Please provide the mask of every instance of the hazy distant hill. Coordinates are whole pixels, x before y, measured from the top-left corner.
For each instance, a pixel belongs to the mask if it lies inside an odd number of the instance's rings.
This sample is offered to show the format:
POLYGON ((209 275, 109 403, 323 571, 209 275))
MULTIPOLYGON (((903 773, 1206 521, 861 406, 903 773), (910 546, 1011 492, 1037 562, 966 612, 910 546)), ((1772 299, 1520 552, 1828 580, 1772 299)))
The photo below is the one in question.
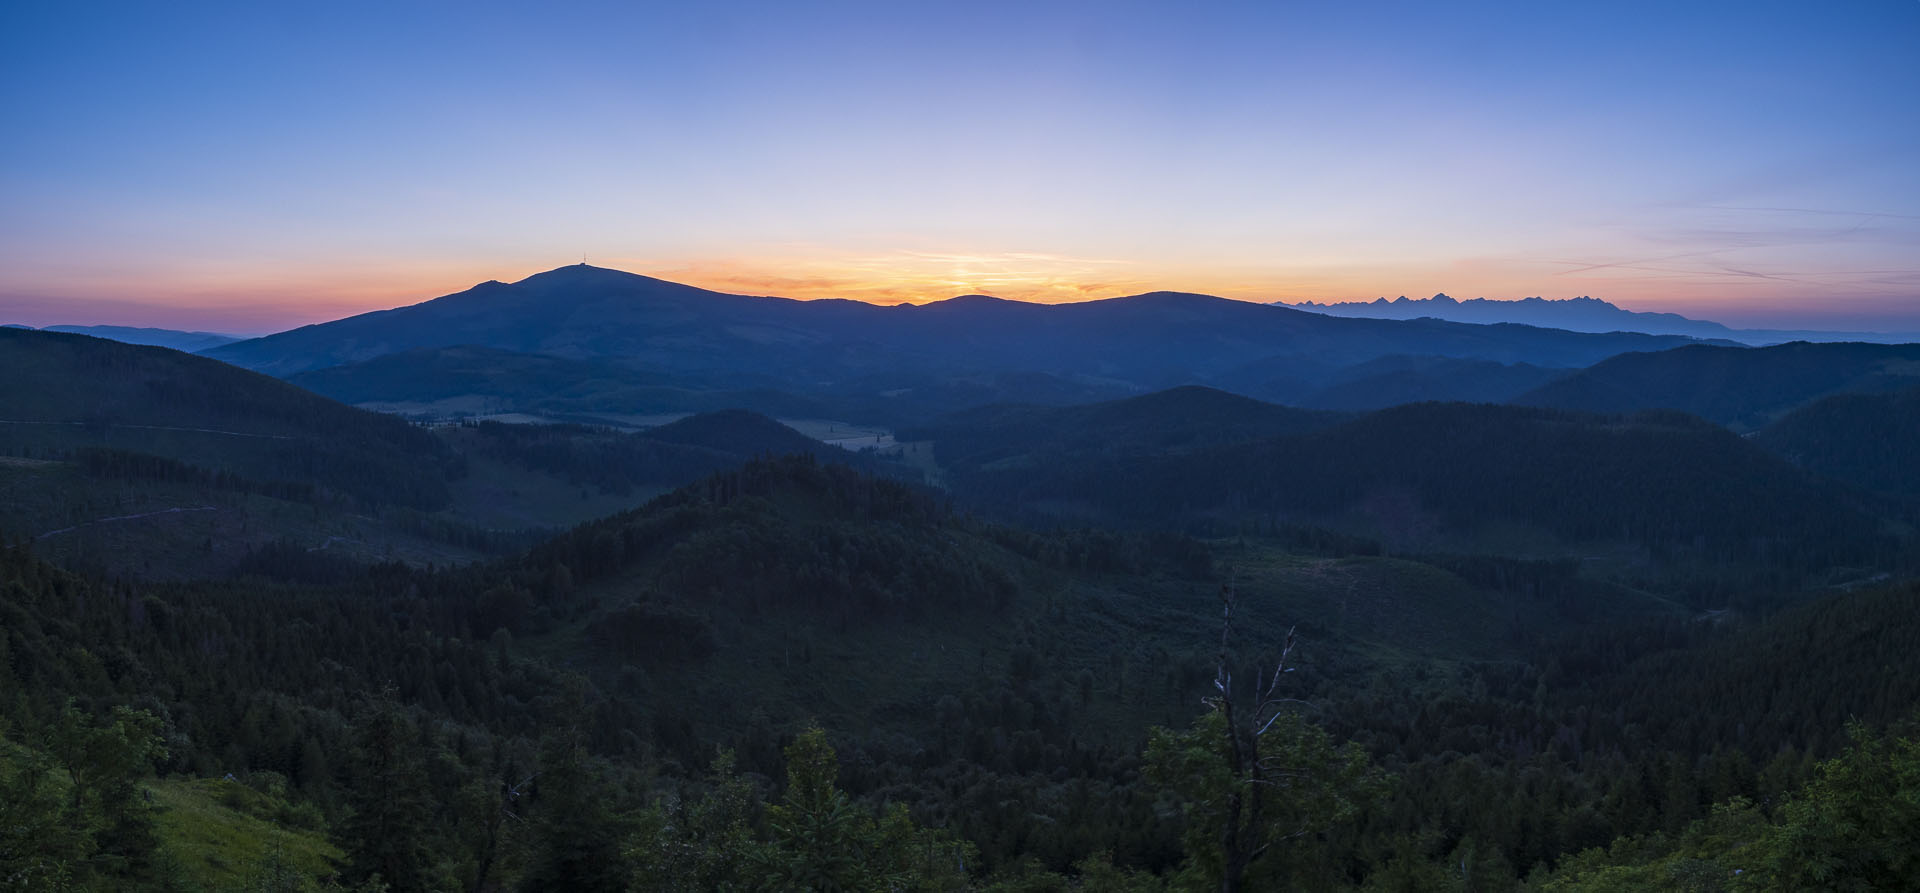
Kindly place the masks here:
POLYGON ((1848 392, 1882 392, 1920 385, 1920 345, 1886 345, 1855 343, 1818 344, 1799 342, 1763 348, 1731 348, 1698 344, 1663 352, 1622 354, 1543 386, 1514 400, 1518 404, 1600 412, 1626 412, 1644 409, 1678 409, 1743 431, 1756 430, 1794 408, 1826 395, 1848 392))
POLYGON ((1582 366, 1623 351, 1657 349, 1689 343, 1686 338, 1632 334, 1587 334, 1511 325, 1481 326, 1445 322, 1345 319, 1199 295, 1162 293, 1070 304, 1038 305, 972 296, 921 306, 882 307, 851 301, 802 301, 725 294, 580 264, 541 273, 516 283, 488 282, 460 294, 215 348, 207 355, 282 376, 418 349, 470 345, 581 360, 614 359, 713 388, 771 387, 813 397, 861 381, 873 396, 914 381, 942 382, 966 376, 1038 373, 1089 386, 1138 391, 1201 382, 1257 360, 1289 354, 1334 369, 1393 354, 1446 356, 1560 367, 1582 366))
POLYGON ((242 337, 216 333, 181 331, 157 328, 144 328, 102 325, 87 326, 69 325, 44 326, 43 331, 88 335, 133 344, 165 347, 190 352, 198 352, 242 340, 242 337))
POLYGON ((1584 332, 1635 332, 1732 340, 1755 345, 1779 344, 1797 340, 1825 342, 1852 341, 1903 343, 1920 339, 1920 334, 1756 329, 1735 329, 1713 321, 1697 320, 1673 313, 1630 311, 1600 299, 1585 296, 1566 299, 1527 298, 1515 300, 1476 298, 1460 301, 1441 293, 1430 298, 1411 300, 1404 296, 1391 300, 1382 297, 1371 301, 1320 303, 1309 301, 1297 303, 1276 302, 1276 305, 1342 317, 1403 320, 1430 318, 1481 324, 1514 323, 1584 332))
POLYGON ((1825 397, 1785 415, 1753 436, 1755 442, 1803 468, 1885 495, 1906 498, 1920 497, 1920 386, 1895 392, 1841 394, 1825 397))
POLYGON ((435 507, 446 499, 444 476, 438 463, 451 455, 428 433, 396 418, 344 406, 273 378, 186 353, 71 334, 0 329, 0 424, 0 451, 52 453, 88 446, 132 450, 259 479, 309 481, 370 502, 435 507))

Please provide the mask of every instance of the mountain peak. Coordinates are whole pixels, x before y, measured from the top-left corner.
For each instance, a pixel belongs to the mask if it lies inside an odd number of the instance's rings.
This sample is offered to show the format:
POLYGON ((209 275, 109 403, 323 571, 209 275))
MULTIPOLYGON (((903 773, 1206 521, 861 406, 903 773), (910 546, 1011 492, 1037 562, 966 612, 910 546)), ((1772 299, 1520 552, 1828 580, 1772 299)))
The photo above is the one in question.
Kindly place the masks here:
POLYGON ((653 282, 664 281, 624 271, 593 266, 583 262, 559 267, 530 276, 518 281, 515 285, 534 284, 561 284, 570 285, 586 283, 611 282, 653 282))

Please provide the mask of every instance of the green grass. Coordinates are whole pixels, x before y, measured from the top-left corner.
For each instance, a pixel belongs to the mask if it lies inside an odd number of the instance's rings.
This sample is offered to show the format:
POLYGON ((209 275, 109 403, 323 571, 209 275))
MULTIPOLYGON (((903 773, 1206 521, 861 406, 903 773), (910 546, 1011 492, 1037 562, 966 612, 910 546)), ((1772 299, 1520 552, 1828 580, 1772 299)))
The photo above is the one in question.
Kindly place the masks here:
MULTIPOLYGON (((164 858, 170 858, 188 889, 222 891, 242 889, 260 874, 276 851, 282 864, 300 875, 317 881, 333 876, 343 853, 327 841, 320 813, 310 806, 295 806, 284 799, 264 794, 234 780, 173 778, 148 780, 141 785, 155 805, 155 825, 164 858)), ((0 778, 9 777, 31 753, 22 745, 0 737, 0 778)), ((46 778, 42 795, 63 801, 71 784, 66 773, 56 768, 46 778)))
POLYGON ((264 795, 238 782, 215 779, 170 779, 150 781, 146 786, 161 809, 157 822, 160 839, 191 883, 208 891, 238 889, 257 877, 277 851, 280 860, 303 876, 319 879, 333 875, 342 853, 327 840, 315 813, 302 813, 279 799, 264 795), (290 820, 312 826, 303 829, 283 823, 290 820))

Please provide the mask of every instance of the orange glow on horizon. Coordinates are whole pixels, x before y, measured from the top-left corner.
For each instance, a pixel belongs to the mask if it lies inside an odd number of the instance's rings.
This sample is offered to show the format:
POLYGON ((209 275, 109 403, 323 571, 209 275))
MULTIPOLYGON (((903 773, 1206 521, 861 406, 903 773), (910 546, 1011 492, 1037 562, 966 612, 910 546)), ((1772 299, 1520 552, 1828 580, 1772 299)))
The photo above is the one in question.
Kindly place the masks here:
MULTIPOLYGON (((1743 327, 1742 312, 1761 314, 1789 310, 1805 299, 1740 283, 1653 281, 1599 272, 1576 276, 1554 275, 1555 267, 1472 260, 1438 263, 1364 264, 1343 258, 1292 266, 1291 270, 1193 262, 1181 266, 1037 252, 986 253, 899 251, 868 255, 767 257, 751 260, 588 256, 588 263, 722 292, 809 300, 848 299, 881 305, 920 304, 971 293, 1048 304, 1097 300, 1163 290, 1199 293, 1252 302, 1362 301, 1406 295, 1417 300, 1441 291, 1461 300, 1478 297, 1509 300, 1536 295, 1554 299, 1590 295, 1634 311, 1662 310, 1743 327)), ((556 266, 549 257, 508 257, 483 261, 387 262, 340 268, 292 268, 262 262, 218 266, 208 263, 157 271, 102 270, 85 277, 66 277, 57 290, 16 289, 0 296, 0 323, 129 325, 259 334, 419 303, 490 280, 515 281, 556 266)), ((1828 298, 1823 308, 1835 314, 1885 312, 1887 307, 1828 298)))

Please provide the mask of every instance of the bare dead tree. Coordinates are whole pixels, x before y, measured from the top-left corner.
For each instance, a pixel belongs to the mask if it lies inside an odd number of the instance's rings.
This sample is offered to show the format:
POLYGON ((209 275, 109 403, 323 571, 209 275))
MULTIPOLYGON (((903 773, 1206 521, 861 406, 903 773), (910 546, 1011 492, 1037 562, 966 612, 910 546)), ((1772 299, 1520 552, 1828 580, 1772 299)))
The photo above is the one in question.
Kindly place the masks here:
POLYGON ((1252 686, 1235 687, 1233 653, 1238 589, 1231 578, 1220 590, 1221 631, 1213 693, 1202 701, 1211 711, 1185 733, 1157 729, 1151 734, 1147 753, 1149 777, 1179 796, 1188 821, 1184 842, 1197 867, 1217 876, 1222 893, 1246 890, 1250 877, 1262 884, 1285 883, 1312 885, 1319 881, 1311 872, 1330 870, 1328 863, 1314 859, 1278 866, 1267 865, 1280 847, 1299 855, 1315 852, 1311 838, 1358 817, 1368 802, 1384 790, 1385 777, 1370 765, 1363 750, 1352 744, 1336 745, 1325 732, 1300 718, 1298 707, 1313 705, 1283 693, 1297 643, 1297 627, 1289 628, 1273 663, 1259 662, 1252 686))
POLYGON ((1221 715, 1225 729, 1225 754, 1231 778, 1245 783, 1229 785, 1220 828, 1223 893, 1233 893, 1241 889, 1248 867, 1278 843, 1304 836, 1317 829, 1310 824, 1277 833, 1270 828, 1273 799, 1316 773, 1314 767, 1292 764, 1291 754, 1273 754, 1264 746, 1267 734, 1291 707, 1309 702, 1280 695, 1282 678, 1294 670, 1288 663, 1297 641, 1297 626, 1289 628, 1271 672, 1256 675, 1251 712, 1244 715, 1236 708, 1231 650, 1237 591, 1232 579, 1221 588, 1222 626, 1215 684, 1216 695, 1204 701, 1221 715))

